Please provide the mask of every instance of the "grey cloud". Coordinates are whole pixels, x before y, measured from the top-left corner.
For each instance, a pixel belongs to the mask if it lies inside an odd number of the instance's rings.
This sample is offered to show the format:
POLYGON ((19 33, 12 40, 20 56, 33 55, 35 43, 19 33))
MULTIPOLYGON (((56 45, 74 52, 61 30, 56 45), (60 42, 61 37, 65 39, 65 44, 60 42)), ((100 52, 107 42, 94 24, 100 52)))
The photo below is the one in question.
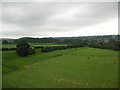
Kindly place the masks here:
MULTIPOLYGON (((41 32, 45 35, 48 35, 44 33, 51 32, 61 32, 61 33, 65 31, 70 31, 80 28, 78 29, 84 28, 89 26, 98 24, 106 22, 112 19, 117 17, 117 12, 118 6, 117 8, 117 3, 112 3, 114 2, 108 3, 71 3, 69 2, 65 3, 65 2, 57 3, 39 2, 40 3, 29 2, 24 3, 26 2, 19 3, 21 2, 14 3, 16 2, 12 3, 4 2, 2 6, 2 12, 3 18, 2 16, 3 24, 12 24, 16 25, 17 28, 22 27, 20 34, 18 30, 16 30, 13 34, 12 29, 9 33, 9 35, 13 35, 18 36, 23 35, 39 35, 37 34, 41 32), (25 33, 29 31, 29 34, 27 33, 25 33)), ((6 36, 7 36, 7 32, 6 34, 2 33, 6 36)))
MULTIPOLYGON (((61 19, 57 18, 59 19, 55 21, 55 24, 67 27, 67 26, 70 27, 79 27, 83 28, 87 26, 93 25, 105 22, 112 18, 118 17, 117 16, 117 3, 91 3, 87 5, 86 6, 83 11, 85 10, 86 12, 80 13, 81 11, 79 10, 76 15, 75 15, 73 20, 67 20, 61 19), (86 10, 87 8, 87 11, 86 10)), ((84 5, 85 4, 81 5, 84 6, 84 5)))

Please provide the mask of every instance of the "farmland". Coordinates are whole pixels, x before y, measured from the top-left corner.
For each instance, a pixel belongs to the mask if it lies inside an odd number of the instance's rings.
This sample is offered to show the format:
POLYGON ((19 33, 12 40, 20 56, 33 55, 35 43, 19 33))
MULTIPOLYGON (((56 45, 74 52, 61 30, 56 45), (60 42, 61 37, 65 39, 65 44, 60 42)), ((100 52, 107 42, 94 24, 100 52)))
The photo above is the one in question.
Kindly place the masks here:
POLYGON ((2 27, 1 26, 0 43, 1 73, 1 79, 0 86, 2 86, 2 89, 17 89, 21 88, 26 89, 33 88, 67 88, 67 89, 71 88, 75 89, 76 88, 87 88, 87 89, 91 88, 95 89, 98 88, 102 89, 107 88, 112 90, 115 89, 119 89, 119 79, 118 74, 120 71, 118 59, 120 58, 120 34, 118 31, 118 20, 120 12, 120 2, 115 2, 106 0, 105 2, 97 2, 96 0, 87 2, 77 2, 66 0, 65 2, 61 1, 58 2, 46 0, 46 2, 37 2, 40 0, 32 1, 27 0, 24 2, 20 0, 1 0, 1 19, 0 19, 2 27))
POLYGON ((2 55, 3 61, 2 60, 3 68, 3 88, 52 88, 101 88, 115 88, 119 86, 117 86, 118 78, 118 53, 117 51, 102 49, 84 47, 82 48, 75 48, 62 50, 58 50, 50 52, 44 53, 39 53, 25 57, 21 57, 17 55, 16 55, 15 51, 3 51, 2 55))
MULTIPOLYGON (((47 43, 29 43, 32 47, 37 46, 42 46, 46 47, 53 46, 64 46, 66 44, 59 44, 47 43)), ((5 44, 1 45, 0 43, 0 47, 5 48, 16 48, 16 44, 5 44)))

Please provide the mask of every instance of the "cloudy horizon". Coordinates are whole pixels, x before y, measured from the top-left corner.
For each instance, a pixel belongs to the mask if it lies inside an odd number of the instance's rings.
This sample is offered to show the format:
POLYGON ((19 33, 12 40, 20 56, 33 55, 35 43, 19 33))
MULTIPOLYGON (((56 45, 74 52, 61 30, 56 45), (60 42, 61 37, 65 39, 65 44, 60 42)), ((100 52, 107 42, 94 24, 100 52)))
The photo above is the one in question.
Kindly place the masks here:
POLYGON ((78 2, 80 3, 74 2, 75 3, 71 2, 3 2, 2 5, 2 36, 0 37, 5 37, 7 38, 12 37, 10 38, 29 37, 40 37, 38 38, 45 37, 63 37, 82 36, 103 35, 109 35, 118 34, 118 3, 116 2, 84 2, 86 3, 78 2))

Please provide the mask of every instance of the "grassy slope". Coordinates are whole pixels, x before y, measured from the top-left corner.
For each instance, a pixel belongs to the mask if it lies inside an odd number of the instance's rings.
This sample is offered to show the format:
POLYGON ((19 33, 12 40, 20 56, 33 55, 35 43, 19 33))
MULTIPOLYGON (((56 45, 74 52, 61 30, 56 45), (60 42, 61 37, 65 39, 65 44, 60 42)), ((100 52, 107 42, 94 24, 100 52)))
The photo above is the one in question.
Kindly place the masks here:
POLYGON ((2 87, 2 52, 0 50, 0 90, 2 87))
POLYGON ((117 87, 118 73, 117 69, 118 67, 118 54, 116 51, 106 50, 91 48, 78 48, 74 49, 60 50, 56 51, 47 53, 33 55, 28 57, 20 57, 14 54, 16 53, 12 51, 10 52, 3 52, 3 64, 11 66, 15 66, 23 68, 13 73, 8 73, 4 66, 3 69, 3 73, 5 70, 5 74, 3 76, 3 87, 22 87, 27 88, 27 87, 31 88, 40 87, 50 87, 48 88, 55 87, 72 87, 70 88, 78 87, 82 88, 87 87, 104 87, 108 88, 113 87, 117 87))

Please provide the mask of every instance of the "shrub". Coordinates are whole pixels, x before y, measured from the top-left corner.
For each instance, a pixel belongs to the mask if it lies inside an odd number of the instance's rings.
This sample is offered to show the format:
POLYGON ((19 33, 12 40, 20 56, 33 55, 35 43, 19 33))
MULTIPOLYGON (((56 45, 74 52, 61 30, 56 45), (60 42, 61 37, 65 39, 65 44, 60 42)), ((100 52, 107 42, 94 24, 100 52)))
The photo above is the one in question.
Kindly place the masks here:
POLYGON ((5 51, 16 50, 16 48, 1 48, 2 51, 5 51))
POLYGON ((69 44, 68 47, 70 48, 74 48, 83 47, 85 45, 81 44, 69 44))
POLYGON ((56 50, 60 50, 68 48, 67 46, 55 46, 53 47, 45 47, 40 50, 43 52, 48 52, 56 50))
POLYGON ((44 46, 34 46, 35 49, 42 48, 44 48, 44 46))
POLYGON ((29 47, 31 46, 23 39, 21 41, 20 39, 17 43, 16 47, 17 47, 16 51, 18 55, 23 56, 28 56, 30 54, 34 54, 35 52, 35 50, 29 47))
POLYGON ((35 54, 35 50, 33 48, 29 48, 29 54, 32 54, 30 55, 35 54))

